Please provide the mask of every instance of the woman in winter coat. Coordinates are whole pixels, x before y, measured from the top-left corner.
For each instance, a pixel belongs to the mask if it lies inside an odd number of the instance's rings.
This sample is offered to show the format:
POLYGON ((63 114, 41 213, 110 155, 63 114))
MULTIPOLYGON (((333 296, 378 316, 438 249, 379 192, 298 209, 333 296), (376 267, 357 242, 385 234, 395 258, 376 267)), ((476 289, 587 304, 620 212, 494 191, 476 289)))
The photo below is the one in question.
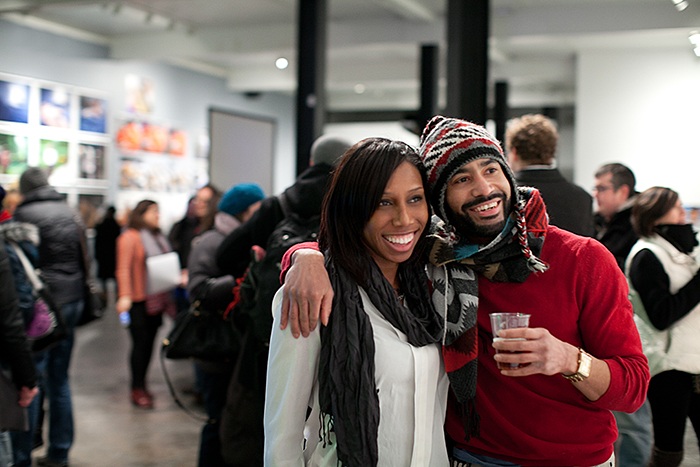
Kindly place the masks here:
POLYGON ((627 259, 627 272, 633 297, 637 295, 643 306, 635 306, 635 312, 649 328, 653 337, 645 343, 645 352, 649 360, 652 378, 649 385, 648 398, 651 407, 654 438, 654 446, 650 466, 679 466, 682 461, 686 418, 690 419, 700 441, 700 338, 700 279, 698 257, 698 242, 692 224, 688 224, 678 193, 666 187, 651 187, 639 195, 632 209, 632 223, 640 239, 633 247, 627 259))

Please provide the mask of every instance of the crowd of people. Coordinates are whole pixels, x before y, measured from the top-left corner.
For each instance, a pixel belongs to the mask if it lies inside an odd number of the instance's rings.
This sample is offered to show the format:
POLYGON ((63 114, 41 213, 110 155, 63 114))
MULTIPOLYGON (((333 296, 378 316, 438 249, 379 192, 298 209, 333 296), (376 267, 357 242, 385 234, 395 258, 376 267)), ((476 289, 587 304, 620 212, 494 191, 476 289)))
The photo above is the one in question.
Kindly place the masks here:
MULTIPOLYGON (((620 163, 604 164, 595 173, 592 193, 566 179, 556 162, 558 134, 555 122, 542 115, 525 115, 510 121, 502 146, 482 125, 436 115, 421 132, 419 148, 385 138, 366 138, 355 143, 324 135, 310 148, 310 165, 282 195, 266 196, 256 183, 240 183, 223 192, 209 184, 191 198, 186 214, 166 235, 161 229, 158 203, 146 198, 132 207, 124 226, 114 221, 115 209, 108 209, 95 248, 100 280, 116 279, 116 310, 131 339, 129 401, 140 411, 157 407, 148 383, 148 369, 163 316, 189 312, 192 304, 215 313, 235 312, 246 296, 242 289, 252 252, 265 251, 277 226, 286 218, 320 219, 317 240, 290 247, 281 262, 283 284, 252 335, 265 334, 254 364, 240 366, 240 358, 194 360, 195 388, 201 395, 208 420, 201 430, 198 466, 239 466, 245 450, 245 465, 480 466, 679 466, 683 460, 685 426, 690 419, 700 442, 700 345, 695 337, 700 325, 700 263, 697 233, 687 218, 678 192, 658 185, 638 193, 633 170, 620 163), (148 258, 173 252, 179 256, 180 275, 169 290, 150 291, 148 258), (499 312, 530 314, 528 326, 494 332, 488 315, 499 312), (251 410, 241 413, 240 393, 247 390, 251 410)), ((69 370, 75 332, 84 304, 84 284, 91 273, 83 259, 85 228, 40 168, 29 168, 18 180, 22 199, 14 212, 0 211, 0 272, 4 293, 0 310, 0 361, 17 389, 16 406, 27 413, 27 425, 0 433, 0 465, 30 466, 45 409, 48 431, 46 455, 35 460, 41 466, 68 466, 74 431, 69 370), (34 313, 32 289, 17 262, 13 241, 40 270, 65 320, 66 337, 45 351, 32 353, 26 331, 34 313)))

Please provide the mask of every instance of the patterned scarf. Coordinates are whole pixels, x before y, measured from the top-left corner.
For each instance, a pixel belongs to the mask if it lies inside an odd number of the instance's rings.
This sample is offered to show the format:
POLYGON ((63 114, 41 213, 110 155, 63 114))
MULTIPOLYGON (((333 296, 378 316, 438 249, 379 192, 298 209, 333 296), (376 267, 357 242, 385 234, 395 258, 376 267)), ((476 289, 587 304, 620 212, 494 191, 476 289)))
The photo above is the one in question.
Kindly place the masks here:
POLYGON ((452 390, 459 403, 467 440, 479 432, 479 419, 474 402, 476 391, 478 345, 477 339, 478 273, 495 282, 524 282, 532 272, 544 272, 549 267, 537 257, 541 251, 548 223, 545 206, 538 190, 519 186, 516 205, 501 233, 486 246, 469 244, 460 239, 454 228, 441 221, 434 223, 431 237, 434 241, 430 254, 429 274, 433 284, 433 303, 437 311, 445 316, 445 333, 443 345, 443 355, 452 390))
MULTIPOLYGON (((319 381, 319 398, 321 413, 321 439, 326 443, 330 442, 330 432, 335 431, 339 465, 362 467, 378 465, 378 449, 379 401, 375 383, 375 349, 371 322, 363 306, 358 285, 348 273, 329 259, 326 265, 334 292, 333 309, 328 327, 321 327, 321 350, 318 375, 319 381)), ((407 336, 408 342, 416 347, 439 343, 443 333, 441 319, 432 307, 424 267, 402 265, 399 269, 400 284, 405 292, 406 307, 399 301, 394 290, 373 261, 368 261, 367 283, 360 285, 366 292, 370 300, 385 319, 407 336)))

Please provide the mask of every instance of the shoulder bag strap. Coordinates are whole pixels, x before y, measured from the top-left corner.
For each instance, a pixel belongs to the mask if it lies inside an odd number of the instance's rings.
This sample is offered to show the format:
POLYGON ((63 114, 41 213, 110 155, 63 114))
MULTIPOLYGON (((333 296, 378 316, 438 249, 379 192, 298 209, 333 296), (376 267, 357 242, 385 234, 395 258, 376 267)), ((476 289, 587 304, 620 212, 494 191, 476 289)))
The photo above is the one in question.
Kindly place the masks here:
POLYGON ((28 259, 21 248, 13 241, 8 241, 8 242, 14 250, 23 266, 26 274, 36 293, 44 289, 44 284, 38 276, 33 266, 28 259))

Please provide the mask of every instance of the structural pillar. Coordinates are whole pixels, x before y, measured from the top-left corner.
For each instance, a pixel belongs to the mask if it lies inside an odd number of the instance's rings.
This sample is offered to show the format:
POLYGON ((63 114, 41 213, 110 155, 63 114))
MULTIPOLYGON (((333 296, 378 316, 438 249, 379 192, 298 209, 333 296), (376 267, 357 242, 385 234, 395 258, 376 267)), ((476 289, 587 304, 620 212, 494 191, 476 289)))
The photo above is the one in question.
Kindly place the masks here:
POLYGON ((465 119, 483 125, 487 120, 488 42, 490 25, 489 0, 448 0, 447 23, 447 103, 445 112, 447 116, 465 119))
POLYGON ((494 115, 496 138, 503 144, 504 142, 506 126, 508 118, 508 83, 504 81, 499 81, 495 83, 494 115))
POLYGON ((299 7, 298 22, 298 52, 297 89, 297 160, 296 169, 298 175, 309 166, 309 157, 310 149, 315 139, 321 135, 325 121, 326 102, 325 89, 327 34, 327 0, 303 0, 298 2, 299 7))
POLYGON ((437 113, 438 91, 438 68, 439 50, 437 45, 431 44, 426 44, 421 46, 421 64, 420 87, 420 107, 416 119, 416 123, 419 134, 420 134, 428 121, 437 113))

